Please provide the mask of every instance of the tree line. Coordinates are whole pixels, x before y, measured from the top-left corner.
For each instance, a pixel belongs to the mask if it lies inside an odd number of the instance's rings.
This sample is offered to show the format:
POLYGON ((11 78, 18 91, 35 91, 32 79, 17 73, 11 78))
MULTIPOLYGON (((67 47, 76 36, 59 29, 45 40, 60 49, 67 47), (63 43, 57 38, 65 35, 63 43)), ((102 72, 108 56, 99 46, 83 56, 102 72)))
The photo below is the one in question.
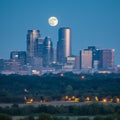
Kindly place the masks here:
POLYGON ((99 99, 106 98, 116 98, 116 97, 120 98, 120 74, 98 74, 88 75, 84 74, 62 73, 62 77, 61 74, 54 75, 52 74, 46 74, 42 76, 27 76, 11 75, 5 76, 7 75, 0 75, 0 103, 24 103, 26 97, 26 99, 33 98, 33 100, 38 101, 44 100, 47 101, 59 100, 63 100, 65 96, 74 96, 80 98, 81 103, 88 95, 91 98, 95 97, 93 96, 98 96, 99 99))
MULTIPOLYGON (((71 120, 70 118, 71 117, 65 116, 67 117, 63 116, 59 116, 61 117, 55 116, 53 116, 49 114, 45 113, 40 113, 37 117, 36 119, 36 116, 30 115, 27 117, 21 118, 16 120, 71 120)), ((73 118, 72 120, 116 120, 120 120, 120 115, 114 115, 102 116, 98 115, 100 116, 94 116, 93 118, 85 117, 81 117, 73 118)), ((0 120, 13 120, 11 116, 6 114, 0 114, 0 120)))
POLYGON ((62 106, 64 105, 58 106, 54 106, 48 105, 50 106, 45 105, 41 105, 36 107, 31 105, 23 106, 24 107, 19 107, 19 105, 15 104, 11 107, 0 107, 0 113, 2 113, 12 115, 21 116, 33 114, 44 113, 42 112, 47 113, 53 115, 67 115, 71 116, 73 115, 80 116, 93 115, 91 116, 96 115, 103 115, 116 114, 120 114, 120 104, 107 104, 109 105, 104 104, 92 103, 94 104, 89 104, 79 105, 81 106, 76 105, 62 106))

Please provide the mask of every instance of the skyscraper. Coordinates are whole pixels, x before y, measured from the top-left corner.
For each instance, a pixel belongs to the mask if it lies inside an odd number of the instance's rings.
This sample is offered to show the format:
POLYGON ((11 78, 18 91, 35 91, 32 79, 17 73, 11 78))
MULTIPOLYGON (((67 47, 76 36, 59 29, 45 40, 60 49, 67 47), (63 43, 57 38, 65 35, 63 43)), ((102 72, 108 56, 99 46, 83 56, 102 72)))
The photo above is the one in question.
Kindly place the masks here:
POLYGON ((99 49, 95 46, 88 46, 88 50, 92 50, 92 68, 98 68, 98 64, 99 54, 99 49))
POLYGON ((71 56, 71 31, 69 27, 63 27, 59 29, 58 34, 57 50, 57 62, 60 63, 65 63, 66 62, 66 58, 69 56, 71 56))
POLYGON ((43 46, 44 38, 40 37, 38 40, 37 53, 37 57, 38 57, 42 58, 43 56, 43 46))
POLYGON ((38 54, 38 40, 40 36, 40 31, 38 30, 28 30, 27 37, 27 56, 30 57, 36 57, 38 54))
POLYGON ((92 67, 92 50, 84 49, 85 50, 81 50, 80 53, 80 69, 91 69, 92 67))
POLYGON ((50 66, 53 61, 53 45, 50 37, 48 36, 46 37, 45 38, 45 39, 43 43, 43 66, 46 67, 50 66))
POLYGON ((114 68, 114 51, 116 50, 112 49, 101 49, 103 50, 99 50, 99 69, 110 69, 114 68))

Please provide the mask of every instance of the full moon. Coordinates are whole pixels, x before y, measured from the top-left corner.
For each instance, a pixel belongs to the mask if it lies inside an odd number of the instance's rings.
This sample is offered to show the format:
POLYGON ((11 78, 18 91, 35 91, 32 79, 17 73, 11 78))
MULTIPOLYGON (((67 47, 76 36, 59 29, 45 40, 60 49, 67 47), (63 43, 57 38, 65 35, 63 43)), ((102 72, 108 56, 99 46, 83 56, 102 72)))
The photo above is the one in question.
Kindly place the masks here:
POLYGON ((58 23, 58 19, 55 17, 53 16, 49 18, 48 21, 49 25, 52 26, 56 26, 58 23))

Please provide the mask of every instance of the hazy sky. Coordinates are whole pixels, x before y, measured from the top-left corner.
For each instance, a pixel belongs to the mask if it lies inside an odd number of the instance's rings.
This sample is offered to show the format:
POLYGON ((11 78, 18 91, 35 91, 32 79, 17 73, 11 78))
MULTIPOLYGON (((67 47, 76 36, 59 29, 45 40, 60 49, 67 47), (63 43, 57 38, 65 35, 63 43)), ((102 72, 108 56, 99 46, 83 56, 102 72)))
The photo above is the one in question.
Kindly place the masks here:
POLYGON ((82 49, 86 48, 90 45, 94 45, 99 47, 100 48, 114 48, 115 50, 115 60, 117 64, 120 64, 120 0, 0 0, 0 58, 9 58, 9 55, 10 51, 17 50, 26 50, 26 38, 27 30, 32 29, 39 29, 43 37, 47 36, 51 36, 54 46, 55 48, 58 38, 58 29, 61 27, 70 27, 72 32, 72 53, 75 55, 79 55, 79 51, 82 49), (56 16, 59 20, 59 24, 55 27, 50 27, 48 24, 48 18, 51 16, 56 16))

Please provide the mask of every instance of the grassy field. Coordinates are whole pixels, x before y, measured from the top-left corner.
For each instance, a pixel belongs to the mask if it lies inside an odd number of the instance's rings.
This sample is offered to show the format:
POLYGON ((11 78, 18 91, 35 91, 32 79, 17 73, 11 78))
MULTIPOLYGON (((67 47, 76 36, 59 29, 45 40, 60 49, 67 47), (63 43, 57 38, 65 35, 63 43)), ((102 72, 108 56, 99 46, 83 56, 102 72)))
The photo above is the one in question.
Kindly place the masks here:
MULTIPOLYGON (((89 105, 97 102, 92 102, 91 101, 87 102, 75 102, 71 101, 73 102, 69 101, 51 101, 51 102, 37 103, 39 102, 27 104, 23 103, 21 104, 17 104, 21 107, 32 105, 32 106, 37 107, 40 105, 48 105, 46 106, 50 105, 54 106, 58 106, 65 105, 63 106, 76 105, 80 106, 83 105, 89 105)), ((7 107, 8 106, 10 107, 14 104, 11 103, 0 103, 0 107, 7 107)), ((110 105, 116 105, 120 103, 111 103, 107 102, 109 103, 98 102, 96 103, 101 104, 108 105, 112 104, 110 105)))
POLYGON ((12 116, 13 120, 19 120, 25 118, 27 116, 13 116, 13 118, 12 116))
MULTIPOLYGON (((78 118, 89 117, 90 120, 93 120, 94 116, 57 116, 60 117, 69 117, 70 120, 77 120, 78 118)), ((24 118, 28 116, 13 116, 13 120, 19 120, 24 118)), ((36 117, 37 119, 37 116, 36 117)))
POLYGON ((79 118, 89 117, 90 120, 93 120, 94 117, 92 116, 69 116, 70 120, 77 120, 79 118))

